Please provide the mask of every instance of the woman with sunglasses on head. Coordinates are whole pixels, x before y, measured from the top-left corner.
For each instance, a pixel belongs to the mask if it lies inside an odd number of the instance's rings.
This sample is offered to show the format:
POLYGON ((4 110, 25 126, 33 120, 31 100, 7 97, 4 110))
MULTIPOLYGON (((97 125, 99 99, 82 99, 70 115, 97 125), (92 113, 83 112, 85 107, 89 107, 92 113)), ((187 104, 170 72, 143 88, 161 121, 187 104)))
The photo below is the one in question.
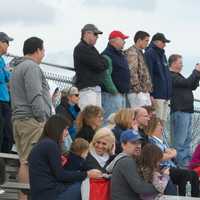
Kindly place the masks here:
POLYGON ((71 125, 68 129, 70 135, 73 141, 75 138, 76 134, 76 130, 75 121, 80 111, 80 109, 78 105, 79 101, 79 93, 78 88, 77 88, 73 86, 68 89, 63 89, 61 92, 61 102, 56 108, 56 114, 60 114, 67 118, 67 121, 68 119, 71 125))
POLYGON ((63 200, 69 198, 75 200, 81 200, 81 196, 80 187, 81 183, 87 176, 90 178, 98 178, 102 176, 102 174, 99 170, 79 171, 70 171, 62 169, 61 160, 61 144, 68 133, 67 129, 68 125, 66 119, 59 115, 54 115, 46 122, 41 139, 33 148, 30 154, 29 159, 30 189, 31 187, 31 199, 36 200, 42 200, 46 199, 51 200, 63 200))

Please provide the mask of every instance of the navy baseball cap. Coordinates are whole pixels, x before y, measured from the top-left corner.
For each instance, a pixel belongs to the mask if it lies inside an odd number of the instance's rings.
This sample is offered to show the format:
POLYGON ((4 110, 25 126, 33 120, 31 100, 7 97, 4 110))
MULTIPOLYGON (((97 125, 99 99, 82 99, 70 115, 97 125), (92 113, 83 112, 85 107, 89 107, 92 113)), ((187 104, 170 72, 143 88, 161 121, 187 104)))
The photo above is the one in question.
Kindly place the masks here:
POLYGON ((152 37, 152 41, 160 40, 161 41, 166 43, 170 43, 170 40, 167 39, 163 33, 157 33, 152 37))
POLYGON ((142 138, 138 132, 132 129, 128 129, 128 130, 122 132, 120 137, 120 141, 121 143, 128 142, 132 142, 130 141, 136 142, 134 141, 142 140, 142 138))
POLYGON ((6 33, 2 32, 0 32, 0 41, 6 41, 10 42, 8 41, 13 41, 13 38, 9 37, 6 33))

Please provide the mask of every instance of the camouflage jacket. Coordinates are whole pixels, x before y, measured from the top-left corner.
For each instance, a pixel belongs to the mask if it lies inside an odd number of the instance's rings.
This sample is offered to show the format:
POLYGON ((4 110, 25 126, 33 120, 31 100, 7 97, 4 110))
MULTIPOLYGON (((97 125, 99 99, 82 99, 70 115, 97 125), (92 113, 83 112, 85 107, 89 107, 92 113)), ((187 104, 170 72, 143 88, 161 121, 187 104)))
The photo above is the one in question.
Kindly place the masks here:
POLYGON ((131 77, 131 83, 130 92, 136 93, 143 92, 152 92, 152 84, 151 79, 147 65, 145 61, 144 55, 142 51, 143 50, 137 49, 134 45, 125 51, 125 53, 127 57, 130 71, 131 77))

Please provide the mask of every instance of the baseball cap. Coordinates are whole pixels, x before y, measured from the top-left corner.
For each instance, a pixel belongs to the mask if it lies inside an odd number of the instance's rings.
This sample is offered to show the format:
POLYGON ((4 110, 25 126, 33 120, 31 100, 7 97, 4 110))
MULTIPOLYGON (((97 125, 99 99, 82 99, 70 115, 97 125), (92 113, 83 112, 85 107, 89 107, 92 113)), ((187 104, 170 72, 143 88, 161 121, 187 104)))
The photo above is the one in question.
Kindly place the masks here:
POLYGON ((82 28, 81 32, 82 32, 90 31, 97 34, 103 34, 103 32, 98 29, 94 24, 87 24, 82 28))
POLYGON ((79 94, 78 88, 73 86, 72 87, 63 89, 61 92, 62 96, 69 96, 79 94))
POLYGON ((109 40, 110 39, 118 38, 125 39, 129 38, 129 36, 125 35, 121 32, 119 31, 112 31, 109 36, 109 40))
POLYGON ((9 37, 6 33, 2 32, 0 32, 0 41, 13 41, 13 38, 9 37))
POLYGON ((132 129, 128 129, 124 131, 123 131, 120 136, 120 142, 122 143, 130 141, 131 143, 131 141, 135 141, 142 140, 142 138, 139 133, 135 131, 132 129))
POLYGON ((170 43, 170 40, 167 39, 163 33, 157 33, 152 37, 152 41, 160 40, 161 41, 166 43, 170 43))

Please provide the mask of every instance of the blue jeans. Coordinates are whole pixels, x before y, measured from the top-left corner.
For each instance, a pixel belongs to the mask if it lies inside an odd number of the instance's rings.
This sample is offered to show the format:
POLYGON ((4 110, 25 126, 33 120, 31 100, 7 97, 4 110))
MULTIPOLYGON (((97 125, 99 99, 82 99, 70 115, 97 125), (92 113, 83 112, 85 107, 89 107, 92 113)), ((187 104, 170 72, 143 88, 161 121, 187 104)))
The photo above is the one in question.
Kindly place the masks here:
POLYGON ((177 150, 177 158, 176 156, 177 163, 179 167, 184 167, 188 166, 188 162, 190 161, 191 157, 191 152, 192 132, 192 113, 188 113, 178 111, 171 114, 171 133, 172 143, 173 147, 177 150))
POLYGON ((114 113, 118 111, 122 108, 125 108, 126 106, 126 100, 125 95, 120 94, 114 95, 106 92, 102 92, 102 104, 104 111, 104 124, 107 124, 105 123, 110 114, 114 113))
POLYGON ((58 200, 68 200, 66 199, 75 200, 81 200, 81 183, 75 183, 75 184, 68 186, 65 191, 58 195, 59 196, 55 199, 58 200))

